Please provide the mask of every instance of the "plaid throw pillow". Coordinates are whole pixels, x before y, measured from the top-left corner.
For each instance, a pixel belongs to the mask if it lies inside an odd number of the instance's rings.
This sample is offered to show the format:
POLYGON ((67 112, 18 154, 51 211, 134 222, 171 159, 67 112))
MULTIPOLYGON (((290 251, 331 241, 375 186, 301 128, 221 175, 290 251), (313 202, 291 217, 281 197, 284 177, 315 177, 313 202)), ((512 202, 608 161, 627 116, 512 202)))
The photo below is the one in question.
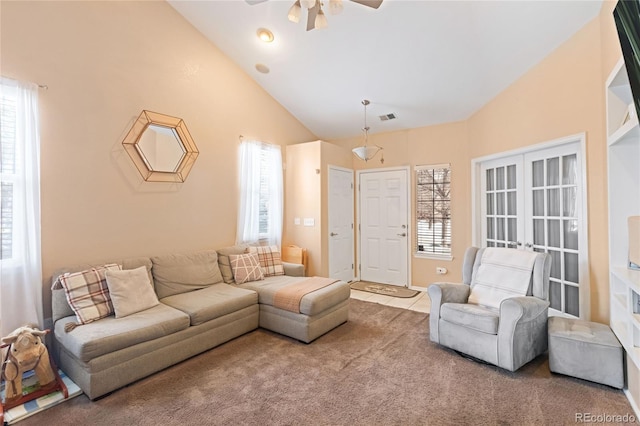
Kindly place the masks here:
POLYGON ((111 301, 105 276, 106 270, 121 270, 120 265, 114 264, 108 264, 103 266, 74 273, 66 273, 60 276, 59 280, 65 291, 66 297, 69 304, 76 315, 77 319, 80 324, 86 324, 108 316, 115 312, 111 301))
POLYGON ((280 251, 277 246, 273 245, 274 246, 253 246, 249 247, 248 252, 257 254, 263 273, 265 277, 280 275, 284 275, 284 267, 282 263, 280 251))
POLYGON ((258 257, 255 253, 245 253, 247 254, 233 255, 229 255, 230 262, 236 284, 240 284, 251 281, 256 281, 265 279, 259 262, 258 257))

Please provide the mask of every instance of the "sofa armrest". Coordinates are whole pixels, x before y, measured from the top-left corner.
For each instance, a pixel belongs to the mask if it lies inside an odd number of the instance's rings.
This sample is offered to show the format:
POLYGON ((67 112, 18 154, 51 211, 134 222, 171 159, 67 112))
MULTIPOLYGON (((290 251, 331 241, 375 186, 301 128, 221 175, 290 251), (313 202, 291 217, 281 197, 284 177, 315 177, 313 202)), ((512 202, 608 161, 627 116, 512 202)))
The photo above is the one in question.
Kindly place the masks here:
POLYGON ((431 300, 431 304, 429 324, 430 328, 430 340, 439 344, 439 335, 438 326, 440 315, 440 309, 443 303, 466 303, 468 299, 470 291, 470 287, 464 284, 444 283, 433 283, 428 288, 428 293, 431 300))
POLYGON ((499 366, 514 371, 533 358, 547 349, 547 322, 549 302, 532 296, 523 296, 504 299, 500 306, 500 313, 498 335, 498 354, 499 366))
POLYGON ((285 275, 289 276, 300 277, 304 277, 305 275, 304 265, 302 264, 297 264, 293 263, 283 262, 284 269, 285 275))

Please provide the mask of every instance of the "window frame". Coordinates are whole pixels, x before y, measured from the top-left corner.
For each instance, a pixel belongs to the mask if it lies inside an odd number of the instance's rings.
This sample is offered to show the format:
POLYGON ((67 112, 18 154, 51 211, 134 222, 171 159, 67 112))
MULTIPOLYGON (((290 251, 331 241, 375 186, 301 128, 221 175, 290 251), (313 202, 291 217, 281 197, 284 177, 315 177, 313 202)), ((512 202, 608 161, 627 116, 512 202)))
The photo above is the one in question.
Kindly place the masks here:
MULTIPOLYGON (((443 260, 453 260, 453 239, 451 211, 452 206, 451 185, 452 168, 450 163, 442 163, 440 164, 418 165, 414 167, 414 175, 415 181, 414 185, 415 205, 415 220, 414 218, 415 230, 414 232, 415 242, 413 246, 414 253, 414 257, 421 258, 443 260), (449 245, 448 252, 440 253, 432 251, 419 251, 418 249, 420 236, 419 235, 420 230, 419 219, 419 197, 418 190, 420 183, 419 172, 425 170, 435 170, 438 169, 448 169, 448 176, 449 192, 447 201, 449 205, 448 219, 449 235, 448 239, 449 245)), ((431 202, 435 201, 435 197, 432 197, 431 202)))

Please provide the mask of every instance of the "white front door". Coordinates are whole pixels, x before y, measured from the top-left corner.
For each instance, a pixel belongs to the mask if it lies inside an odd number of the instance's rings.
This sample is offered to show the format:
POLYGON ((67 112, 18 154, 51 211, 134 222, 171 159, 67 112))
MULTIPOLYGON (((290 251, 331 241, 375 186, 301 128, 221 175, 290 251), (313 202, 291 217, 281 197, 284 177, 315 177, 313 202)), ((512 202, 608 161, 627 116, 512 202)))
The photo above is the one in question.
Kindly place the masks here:
POLYGON ((404 286, 408 286, 408 242, 409 238, 408 221, 408 170, 391 170, 383 171, 360 172, 359 177, 360 215, 359 221, 360 229, 360 280, 404 286))
POLYGON ((354 280, 354 198, 353 171, 329 165, 328 184, 328 209, 329 251, 329 277, 342 280, 348 282, 354 280))

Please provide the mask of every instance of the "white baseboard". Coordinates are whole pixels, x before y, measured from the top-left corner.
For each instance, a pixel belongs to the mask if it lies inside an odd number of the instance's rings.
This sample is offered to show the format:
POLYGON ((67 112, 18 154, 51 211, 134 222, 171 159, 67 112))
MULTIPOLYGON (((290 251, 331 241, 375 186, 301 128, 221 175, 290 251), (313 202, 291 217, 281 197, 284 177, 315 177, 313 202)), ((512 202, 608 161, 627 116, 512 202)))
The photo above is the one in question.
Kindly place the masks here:
POLYGON ((635 420, 640 419, 640 410, 630 391, 626 387, 623 391, 629 402, 635 414, 636 418, 637 419, 635 420))

